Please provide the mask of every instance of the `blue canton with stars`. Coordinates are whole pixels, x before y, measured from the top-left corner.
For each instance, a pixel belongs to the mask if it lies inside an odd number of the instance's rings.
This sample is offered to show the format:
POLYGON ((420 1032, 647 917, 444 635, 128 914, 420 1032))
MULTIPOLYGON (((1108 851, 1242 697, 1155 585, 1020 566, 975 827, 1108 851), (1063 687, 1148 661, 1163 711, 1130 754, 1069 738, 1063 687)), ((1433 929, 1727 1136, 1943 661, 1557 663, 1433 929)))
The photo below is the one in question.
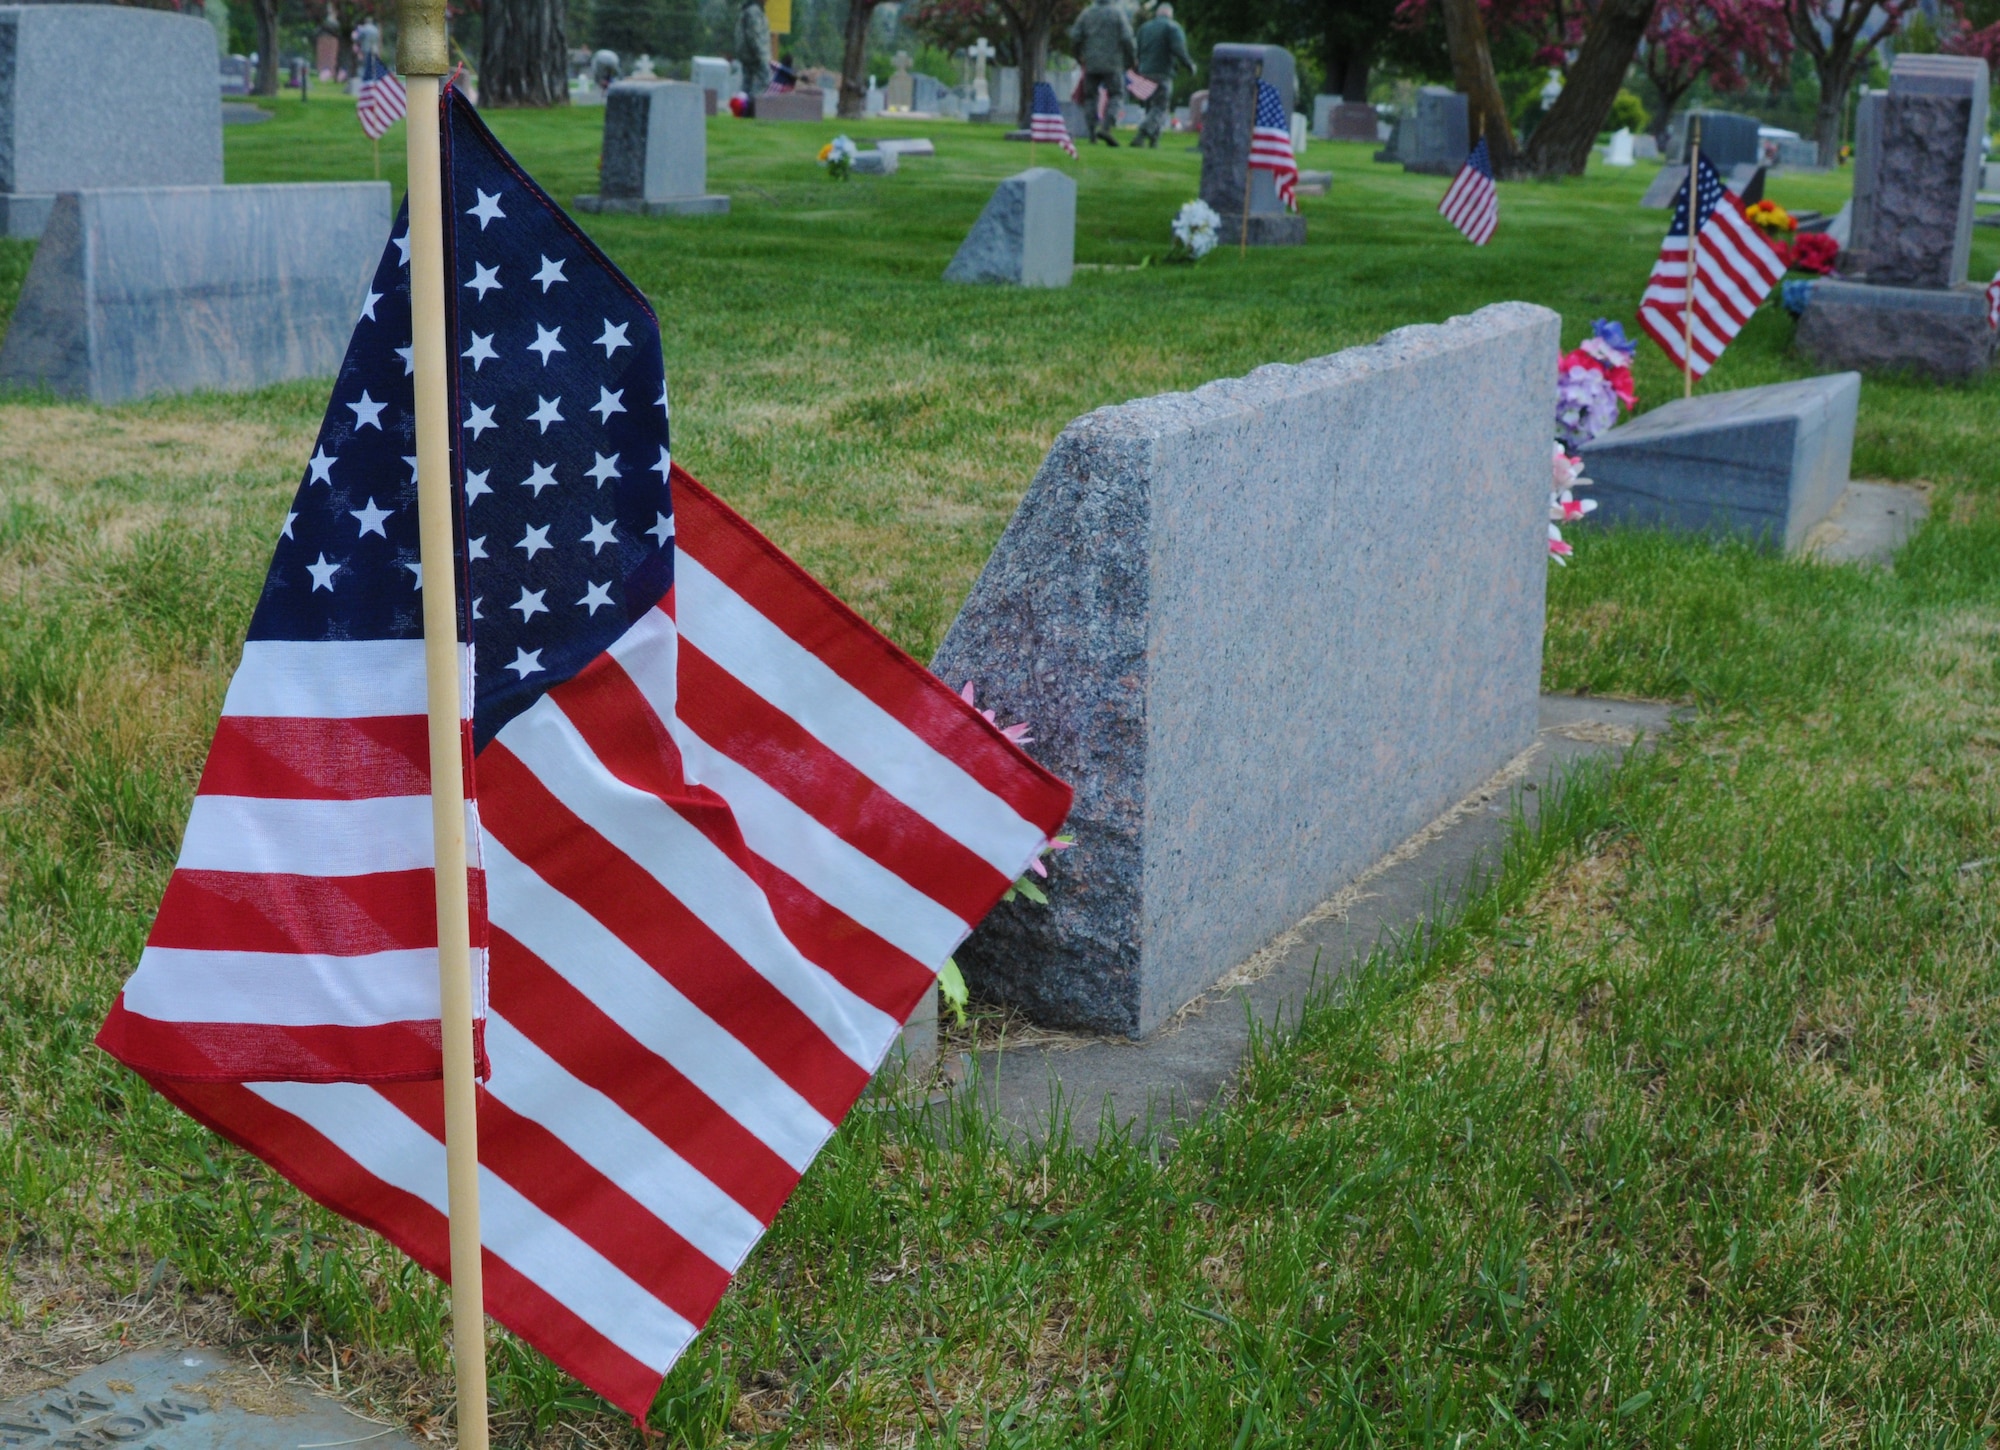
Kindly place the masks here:
MULTIPOLYGON (((476 750, 549 689, 577 673, 663 598, 672 582, 673 544, 667 392, 657 320, 643 296, 506 154, 454 87, 445 95, 445 156, 451 191, 447 220, 448 325, 454 340, 452 461, 461 636, 474 642, 476 750)), ((422 638, 406 207, 375 272, 302 483, 286 520, 248 637, 329 641, 422 638)))
MULTIPOLYGON (((1721 202, 1725 188, 1719 173, 1705 154, 1699 154, 1699 163, 1696 202, 1699 211, 1693 228, 1697 233, 1706 225, 1717 205, 1721 202)), ((1685 180, 1675 199, 1674 213, 1667 235, 1686 237, 1689 233, 1689 185, 1685 180)))

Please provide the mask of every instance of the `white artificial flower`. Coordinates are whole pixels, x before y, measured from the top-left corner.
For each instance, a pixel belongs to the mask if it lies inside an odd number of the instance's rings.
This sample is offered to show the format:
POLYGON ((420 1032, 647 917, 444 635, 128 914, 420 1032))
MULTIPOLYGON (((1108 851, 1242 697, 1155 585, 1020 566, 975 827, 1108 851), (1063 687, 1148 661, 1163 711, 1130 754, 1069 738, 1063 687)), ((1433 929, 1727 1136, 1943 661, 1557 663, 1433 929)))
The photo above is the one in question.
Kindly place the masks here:
POLYGON ((1186 203, 1177 214, 1172 224, 1173 235, 1198 261, 1216 246, 1221 219, 1218 213, 1205 202, 1198 199, 1186 203))

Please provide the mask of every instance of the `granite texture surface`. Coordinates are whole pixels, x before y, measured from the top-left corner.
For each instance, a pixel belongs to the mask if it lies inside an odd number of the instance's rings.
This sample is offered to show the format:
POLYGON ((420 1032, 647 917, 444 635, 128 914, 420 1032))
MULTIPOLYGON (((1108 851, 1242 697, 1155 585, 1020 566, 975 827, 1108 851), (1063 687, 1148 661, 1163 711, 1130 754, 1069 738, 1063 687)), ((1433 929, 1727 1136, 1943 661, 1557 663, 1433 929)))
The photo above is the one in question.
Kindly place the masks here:
POLYGON ((819 87, 799 87, 789 92, 768 93, 758 98, 755 119, 761 122, 792 122, 807 121, 817 123, 824 119, 824 94, 819 87))
POLYGON ((1581 451, 1602 522, 1744 536, 1797 552, 1812 529, 1833 510, 1848 482, 1860 388, 1860 373, 1844 372, 1815 378, 1673 400, 1585 444, 1581 451))
POLYGON ((23 287, 0 354, 0 385, 47 387, 60 394, 106 404, 200 389, 241 390, 295 378, 336 373, 391 221, 388 183, 366 182, 100 190, 60 194, 23 287))
POLYGON ((1074 785, 1076 846, 1053 867, 1049 907, 1001 906, 957 955, 975 991, 1054 1024, 1140 1037, 1529 744, 1535 733, 1546 575, 1546 472, 1559 318, 1541 307, 1509 302, 1439 325, 1404 328, 1367 347, 1096 411, 1060 435, 931 666, 951 686, 975 680, 982 705, 1034 727, 1036 756, 1074 785))
MULTIPOLYGON (((1695 113, 1701 120, 1701 147, 1711 164, 1725 175, 1735 166, 1760 161, 1759 118, 1738 113, 1702 109, 1695 113)), ((1675 117, 1670 129, 1669 154, 1677 164, 1687 164, 1686 150, 1689 133, 1688 116, 1675 117)))
POLYGON ((1289 211, 1278 197, 1270 171, 1249 171, 1248 164, 1257 80, 1262 76, 1287 96, 1295 83, 1289 53, 1263 45, 1219 44, 1213 49, 1207 107, 1200 137, 1202 161, 1199 194, 1222 218, 1221 235, 1228 241, 1244 236, 1245 179, 1248 183, 1249 239, 1251 245, 1299 245, 1305 240, 1305 218, 1289 211))
POLYGON ((1413 149, 1405 159, 1405 171, 1438 175, 1455 175, 1463 165, 1471 148, 1467 97, 1442 86, 1423 86, 1417 92, 1414 125, 1413 149))
POLYGON ((1379 138, 1379 119, 1373 105, 1338 101, 1328 109, 1323 125, 1315 126, 1315 133, 1327 139, 1375 143, 1379 138))
POLYGON ((1824 279, 1815 284, 1794 336, 1794 350, 1821 366, 1873 372, 1908 372, 1938 380, 1964 380, 1983 375, 1992 366, 1996 335, 1988 320, 1984 291, 1976 283, 1949 289, 1906 288, 1824 279))
POLYGON ((1052 168, 1036 167, 1001 181, 943 275, 947 281, 1045 287, 1068 287, 1073 275, 1077 183, 1065 173, 1052 168))
POLYGON ((1944 289, 1964 280, 1970 240, 1972 189, 1964 184, 1964 162, 1973 107, 1971 98, 1930 95, 1901 95, 1892 91, 1883 104, 1881 123, 1881 162, 1873 199, 1875 215, 1871 234, 1863 240, 1853 273, 1875 284, 1944 289))
POLYGON ((1842 276, 1858 268, 1864 240, 1872 238, 1875 221, 1875 201, 1880 164, 1881 120, 1887 91, 1863 88, 1857 97, 1854 116, 1853 189, 1849 201, 1851 242, 1843 242, 1843 250, 1836 262, 1842 276))
MULTIPOLYGON (((221 103, 217 75, 215 32, 201 17, 123 5, 0 5, 0 193, 34 199, 83 188, 218 184, 223 180, 221 103)), ((31 199, 22 207, 9 206, 7 235, 36 235, 47 219, 46 203, 31 199)))
POLYGON ((600 196, 655 201, 706 193, 706 131, 702 87, 678 82, 619 81, 611 86, 606 97, 600 180, 600 196))
POLYGON ((1891 68, 1890 97, 1936 96, 1963 99, 1971 106, 1961 144, 1945 142, 1947 153, 1956 150, 1961 168, 1954 184, 1944 185, 1931 205, 1940 207, 1939 214, 1952 239, 1951 257, 1946 270, 1947 285, 1955 285, 1967 279, 1976 195, 1982 188, 1984 149, 1990 109, 1990 71, 1983 57, 1940 54, 1898 55, 1891 68), (1947 197, 1956 197, 1957 213, 1946 220, 1941 204, 1947 197))

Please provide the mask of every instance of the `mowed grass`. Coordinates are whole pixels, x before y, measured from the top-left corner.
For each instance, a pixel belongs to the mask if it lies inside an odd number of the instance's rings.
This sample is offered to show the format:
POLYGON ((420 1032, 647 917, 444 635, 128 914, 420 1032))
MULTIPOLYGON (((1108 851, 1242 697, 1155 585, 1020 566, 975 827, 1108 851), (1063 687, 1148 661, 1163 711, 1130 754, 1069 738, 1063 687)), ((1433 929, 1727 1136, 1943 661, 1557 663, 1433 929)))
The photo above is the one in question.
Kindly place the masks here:
MULTIPOLYGON (((1933 484, 1934 519, 1889 572, 1823 567, 1695 542, 1579 529, 1578 561, 1552 581, 1547 684, 1694 704, 1693 720, 1623 770, 1580 775, 1461 918, 1423 941, 1387 944, 1370 970, 1256 1053, 1225 1101, 1171 1142, 1110 1138, 1092 1155, 1011 1145, 963 1107, 938 1130, 888 1110, 857 1115, 811 1172, 649 1417, 672 1443, 991 1445, 1990 1445, 2000 1418, 1999 1032, 1994 764, 2000 757, 2000 478, 1991 419, 2000 390, 1870 381, 1864 392, 1856 472, 1933 484)), ((281 1373, 341 1391, 433 1435, 449 1435, 438 1286, 178 1115, 88 1045, 155 907, 252 598, 324 398, 323 384, 98 411, 27 398, 0 405, 0 1386, 174 1328, 221 1337, 281 1373)), ((943 154, 883 179, 827 184, 809 158, 834 128, 713 122, 710 185, 734 197, 728 219, 589 223, 662 312, 681 458, 910 650, 933 647, 1056 431, 1089 407, 1329 351, 1509 297, 1556 307, 1572 343, 1598 314, 1629 320, 1665 218, 1633 206, 1646 173, 1504 189, 1501 234, 1475 252, 1433 214, 1444 183, 1370 165, 1365 148, 1314 144, 1305 165, 1336 171, 1333 195, 1308 201, 1309 247, 1136 271, 1196 183, 1193 155, 1089 152, 1081 159, 1077 285, 1052 294, 946 289, 937 276, 996 179, 1026 164, 1026 149, 964 126, 861 125, 857 135, 934 134, 943 154)), ((281 101, 274 122, 229 131, 232 180, 366 177, 370 156, 345 106, 281 101)), ((637 1433, 529 1351, 498 1337, 494 1402, 504 1443, 638 1442, 637 1433)), ((500 115, 499 133, 558 198, 592 187, 598 116, 500 115)), ((1802 376, 1775 308, 1757 317, 1708 387, 1802 376)), ((1839 178, 1777 179, 1777 200, 1832 209, 1839 178)), ((9 306, 29 249, 0 247, 0 306, 9 306)), ((1650 350, 1638 378, 1647 403, 1678 390, 1650 350)))

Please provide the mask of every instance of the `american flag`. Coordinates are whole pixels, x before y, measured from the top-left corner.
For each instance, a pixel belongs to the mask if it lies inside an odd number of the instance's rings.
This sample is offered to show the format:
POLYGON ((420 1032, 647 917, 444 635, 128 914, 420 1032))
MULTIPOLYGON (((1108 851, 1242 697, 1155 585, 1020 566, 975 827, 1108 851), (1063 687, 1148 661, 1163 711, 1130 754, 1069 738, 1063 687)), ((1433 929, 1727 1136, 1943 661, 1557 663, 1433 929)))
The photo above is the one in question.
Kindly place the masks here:
POLYGON ((371 139, 379 139, 392 125, 406 114, 407 98, 405 89, 393 72, 388 69, 377 55, 365 57, 357 103, 357 115, 365 134, 371 139))
POLYGON ((1985 289, 1985 296, 1987 301, 1989 326, 2000 331, 2000 273, 1996 273, 1994 278, 1985 289))
POLYGON ((1296 190, 1298 172, 1292 147, 1290 123, 1279 93, 1273 85, 1260 79, 1257 84, 1257 99, 1252 129, 1249 168, 1271 171, 1279 197, 1290 210, 1297 211, 1296 190))
POLYGON ((1071 139, 1052 84, 1046 81, 1035 82, 1032 95, 1030 138, 1032 142, 1052 142, 1059 145, 1072 159, 1078 155, 1071 139))
MULTIPOLYGON (((446 91, 457 542, 478 872, 473 931, 487 963, 479 1140, 487 1305, 493 1316, 606 1398, 637 1416, 879 1063, 948 955, 1059 828, 1070 794, 965 702, 861 621, 671 461, 660 332, 647 301, 503 152, 455 89, 446 91)), ((407 230, 400 222, 376 270, 308 470, 287 515, 158 924, 99 1040, 189 1113, 269 1162, 319 1202, 380 1232, 436 1274, 449 1267, 415 500, 407 230)))
POLYGON ((1784 274, 1787 265, 1745 213, 1739 198, 1727 190, 1707 155, 1698 155, 1698 175, 1691 175, 1677 196, 1672 222, 1642 298, 1638 323, 1678 366, 1698 377, 1704 375, 1784 274), (1698 247, 1690 325, 1684 306, 1687 300, 1691 185, 1696 211, 1694 226, 1698 247))
POLYGON ((1484 245, 1495 232, 1498 215, 1497 192, 1486 139, 1482 138, 1474 147, 1439 205, 1438 211, 1454 224, 1475 245, 1484 245))

